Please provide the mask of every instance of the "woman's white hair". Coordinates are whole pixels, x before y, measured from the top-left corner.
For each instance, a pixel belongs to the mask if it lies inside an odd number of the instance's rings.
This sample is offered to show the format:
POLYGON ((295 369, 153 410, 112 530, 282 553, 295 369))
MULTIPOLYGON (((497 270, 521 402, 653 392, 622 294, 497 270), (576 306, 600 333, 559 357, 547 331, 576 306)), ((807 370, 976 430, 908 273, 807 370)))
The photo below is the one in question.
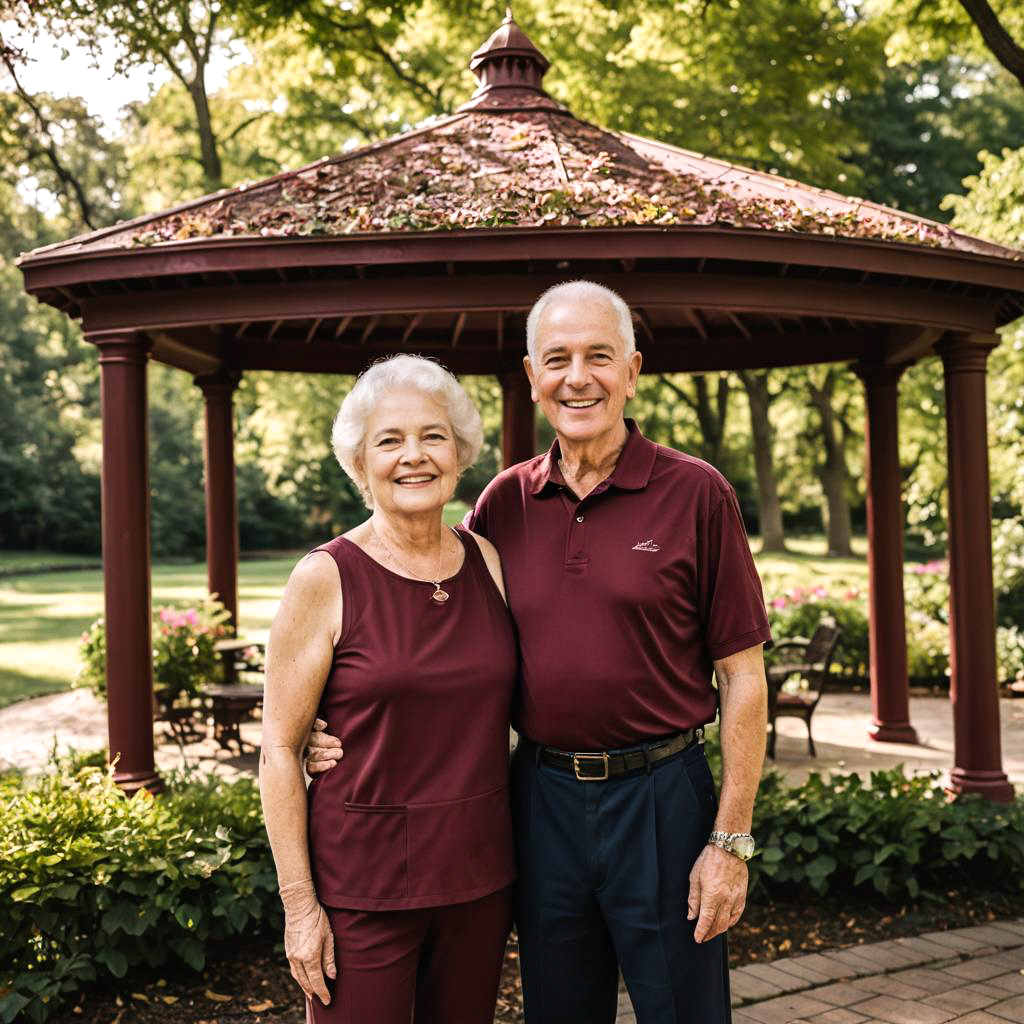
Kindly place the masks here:
POLYGON ((341 467, 357 486, 369 508, 373 507, 362 464, 362 453, 368 419, 381 395, 398 390, 414 390, 427 395, 446 409, 455 440, 460 474, 475 462, 483 442, 483 429, 480 415, 474 403, 456 378, 436 361, 422 356, 399 354, 376 361, 358 377, 354 386, 342 402, 333 424, 331 439, 334 453, 341 467))
POLYGON ((574 280, 553 286, 544 292, 531 309, 527 319, 527 351, 532 364, 537 362, 537 331, 543 315, 552 302, 561 300, 603 302, 610 306, 615 317, 619 335, 624 345, 624 352, 627 357, 636 350, 635 335, 632 317, 628 306, 616 292, 600 284, 584 280, 574 280))

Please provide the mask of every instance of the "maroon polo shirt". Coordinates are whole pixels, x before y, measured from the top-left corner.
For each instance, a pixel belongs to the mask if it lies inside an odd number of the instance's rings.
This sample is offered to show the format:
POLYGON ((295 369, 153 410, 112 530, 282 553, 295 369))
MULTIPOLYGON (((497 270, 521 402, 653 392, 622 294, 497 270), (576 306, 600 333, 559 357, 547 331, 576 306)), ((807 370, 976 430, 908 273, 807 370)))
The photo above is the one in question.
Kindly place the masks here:
POLYGON ((517 731, 543 744, 574 751, 614 749, 714 721, 718 702, 712 683, 712 661, 771 640, 760 581, 753 563, 735 494, 722 475, 705 462, 647 440, 632 420, 625 421, 630 434, 612 475, 581 501, 567 486, 558 467, 558 443, 546 454, 503 471, 487 486, 466 524, 492 541, 501 555, 509 605, 518 629, 522 678, 512 717, 517 731))

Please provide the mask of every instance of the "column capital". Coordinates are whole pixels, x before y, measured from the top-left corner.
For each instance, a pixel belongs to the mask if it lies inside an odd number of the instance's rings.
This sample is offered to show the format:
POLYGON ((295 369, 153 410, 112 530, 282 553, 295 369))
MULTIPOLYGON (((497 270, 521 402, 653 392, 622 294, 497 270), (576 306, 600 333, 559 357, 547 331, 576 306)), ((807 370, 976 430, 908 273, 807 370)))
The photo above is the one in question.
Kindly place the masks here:
POLYGON ((99 348, 99 360, 100 364, 117 363, 144 364, 148 361, 152 343, 148 337, 139 331, 120 331, 86 332, 85 339, 99 348))
POLYGON ((955 332, 949 334, 935 345, 935 351, 942 357, 947 373, 985 373, 989 353, 997 347, 1001 340, 998 335, 988 334, 955 332))
POLYGON ((861 360, 849 365, 856 376, 860 378, 866 388, 871 389, 898 386, 899 381, 905 371, 913 364, 913 360, 892 364, 888 364, 881 362, 869 362, 861 360))
POLYGON ((194 377, 194 382, 208 400, 216 396, 223 396, 230 397, 239 385, 242 377, 241 371, 223 367, 212 374, 194 377))

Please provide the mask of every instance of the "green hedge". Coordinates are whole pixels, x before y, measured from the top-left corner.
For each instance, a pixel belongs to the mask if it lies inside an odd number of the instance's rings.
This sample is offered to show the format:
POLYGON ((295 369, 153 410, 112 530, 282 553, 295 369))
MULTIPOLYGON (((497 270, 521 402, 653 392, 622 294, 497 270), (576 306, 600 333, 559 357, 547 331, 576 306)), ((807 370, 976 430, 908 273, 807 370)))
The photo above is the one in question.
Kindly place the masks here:
POLYGON ((281 923, 276 878, 263 824, 256 783, 251 778, 229 783, 212 778, 170 779, 168 792, 157 800, 142 792, 127 800, 104 769, 64 763, 28 788, 9 776, 0 785, 0 1020, 7 1024, 17 1018, 40 1022, 50 1019, 86 982, 118 980, 134 967, 177 963, 201 970, 211 944, 281 923))
MULTIPOLYGON (((52 773, 28 786, 12 776, 0 779, 0 1022, 50 1020, 86 983, 115 981, 135 967, 180 963, 199 971, 216 943, 266 928, 281 932, 281 913, 256 782, 249 778, 229 783, 210 777, 175 777, 158 800, 143 793, 126 800, 102 766, 55 762, 52 773)), ((909 778, 897 769, 873 773, 868 784, 855 775, 834 776, 827 782, 816 774, 800 787, 787 786, 782 775, 771 769, 762 782, 752 826, 760 849, 750 864, 752 895, 784 900, 816 894, 877 895, 898 901, 999 878, 1024 886, 1024 799, 1002 807, 971 797, 951 801, 932 775, 909 778)), ((720 777, 720 752, 713 732, 706 747, 715 777, 720 777)))
POLYGON ((921 892, 1004 879, 1006 884, 1024 888, 1024 798, 1003 807, 973 795, 954 799, 936 782, 938 773, 909 778, 898 768, 872 773, 868 784, 856 774, 833 776, 827 781, 815 772, 801 787, 789 787, 774 770, 763 779, 755 809, 753 829, 760 853, 751 862, 751 893, 764 892, 783 899, 808 888, 817 894, 875 892, 891 900, 915 899, 921 892))

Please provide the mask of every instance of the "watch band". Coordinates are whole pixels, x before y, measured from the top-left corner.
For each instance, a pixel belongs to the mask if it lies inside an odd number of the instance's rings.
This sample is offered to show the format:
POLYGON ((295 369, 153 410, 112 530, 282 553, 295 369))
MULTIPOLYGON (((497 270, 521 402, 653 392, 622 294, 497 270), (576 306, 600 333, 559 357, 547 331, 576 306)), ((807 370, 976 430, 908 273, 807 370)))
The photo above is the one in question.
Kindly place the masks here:
POLYGON ((753 836, 749 833, 730 833, 722 831, 713 831, 709 834, 708 841, 713 843, 726 842, 730 842, 737 838, 749 838, 753 841, 753 836))
POLYGON ((731 833, 719 831, 714 831, 709 834, 707 842, 718 847, 745 862, 753 856, 755 840, 750 833, 731 833), (736 840, 745 840, 741 847, 737 849, 736 840))

